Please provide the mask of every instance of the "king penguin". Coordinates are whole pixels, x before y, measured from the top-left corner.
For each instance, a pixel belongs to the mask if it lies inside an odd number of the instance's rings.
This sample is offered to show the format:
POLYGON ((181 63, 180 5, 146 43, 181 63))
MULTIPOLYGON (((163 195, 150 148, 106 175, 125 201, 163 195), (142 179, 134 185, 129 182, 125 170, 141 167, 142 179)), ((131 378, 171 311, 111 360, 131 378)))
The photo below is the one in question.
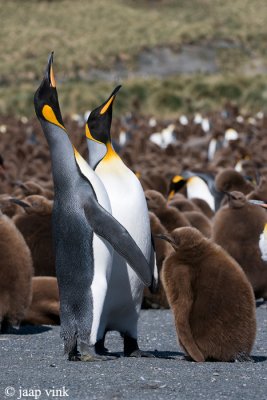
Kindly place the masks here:
POLYGON ((112 247, 128 261, 144 284, 150 286, 152 278, 148 264, 142 252, 125 228, 114 219, 110 213, 111 209, 107 193, 101 181, 72 145, 63 123, 59 106, 55 81, 52 67, 53 57, 53 52, 49 59, 45 75, 34 97, 35 110, 49 145, 55 194, 52 215, 52 231, 55 255, 56 271, 59 286, 60 304, 61 336, 64 341, 64 348, 70 360, 92 361, 100 358, 95 354, 94 347, 112 265, 112 247), (81 355, 78 350, 77 344, 79 344, 81 355))
MULTIPOLYGON (((89 164, 93 168, 104 184, 111 202, 112 214, 130 233, 142 251, 149 263, 153 280, 152 287, 157 287, 158 275, 154 250, 151 240, 151 234, 149 216, 145 196, 139 180, 135 175, 123 162, 115 151, 111 142, 110 130, 112 118, 112 105, 120 86, 118 86, 103 104, 91 112, 86 124, 86 134, 89 153, 89 164)), ((106 332, 111 331, 118 331, 124 339, 124 355, 138 357, 149 356, 149 353, 139 350, 137 338, 137 327, 144 286, 137 275, 120 255, 114 253, 112 271, 98 333, 96 350, 100 353, 105 353, 104 341, 106 332)))

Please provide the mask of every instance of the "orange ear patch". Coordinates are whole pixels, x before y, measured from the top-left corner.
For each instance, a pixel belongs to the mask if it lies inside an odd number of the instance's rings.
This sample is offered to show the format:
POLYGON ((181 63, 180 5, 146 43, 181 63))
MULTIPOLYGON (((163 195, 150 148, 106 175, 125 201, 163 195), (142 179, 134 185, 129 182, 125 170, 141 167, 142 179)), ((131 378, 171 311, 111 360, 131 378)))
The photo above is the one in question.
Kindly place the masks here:
POLYGON ((42 114, 45 119, 49 122, 58 126, 64 130, 65 132, 65 128, 62 124, 61 125, 57 119, 55 114, 53 110, 50 106, 46 105, 45 105, 42 110, 42 114))

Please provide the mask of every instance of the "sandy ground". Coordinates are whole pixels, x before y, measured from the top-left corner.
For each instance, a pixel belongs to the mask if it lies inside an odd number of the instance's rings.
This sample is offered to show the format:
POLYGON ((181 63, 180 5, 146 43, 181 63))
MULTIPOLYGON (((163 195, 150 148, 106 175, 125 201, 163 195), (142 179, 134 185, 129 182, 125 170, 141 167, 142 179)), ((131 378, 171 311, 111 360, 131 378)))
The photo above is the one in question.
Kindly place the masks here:
MULTIPOLYGON (((0 399, 68 399, 72 400, 99 399, 143 399, 174 399, 178 400, 189 399, 237 399, 262 400, 267 398, 267 313, 266 304, 257 307, 257 316, 258 322, 256 342, 252 353, 253 361, 241 363, 197 363, 185 361, 176 341, 176 335, 171 312, 163 310, 149 310, 141 312, 139 327, 140 348, 153 352, 156 357, 139 359, 121 357, 117 359, 103 362, 86 363, 78 362, 68 362, 63 354, 63 346, 59 336, 59 327, 22 327, 18 333, 1 336, 0 379, 0 399)), ((109 333, 107 340, 107 347, 113 351, 122 351, 122 341, 118 333, 109 333)))

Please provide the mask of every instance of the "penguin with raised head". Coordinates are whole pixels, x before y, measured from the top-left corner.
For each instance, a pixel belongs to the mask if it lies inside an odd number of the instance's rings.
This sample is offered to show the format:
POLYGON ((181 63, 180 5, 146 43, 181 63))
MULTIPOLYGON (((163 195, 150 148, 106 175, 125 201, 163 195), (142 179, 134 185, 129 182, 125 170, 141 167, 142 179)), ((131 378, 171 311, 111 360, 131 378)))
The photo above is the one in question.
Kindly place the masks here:
MULTIPOLYGON (((155 286, 157 281, 157 268, 155 260, 155 254, 151 239, 150 223, 146 201, 143 189, 137 177, 123 162, 114 149, 111 140, 110 130, 112 119, 112 105, 120 86, 118 86, 104 103, 90 113, 86 126, 86 134, 89 153, 89 163, 104 184, 110 200, 113 215, 129 232, 135 240, 149 263, 155 286)), ((137 327, 140 309, 142 301, 144 285, 137 275, 120 255, 114 253, 112 271, 97 338, 98 342, 96 347, 98 352, 105 353, 104 343, 106 331, 118 331, 124 339, 124 356, 146 356, 150 354, 139 349, 137 338, 137 327)))
POLYGON ((256 334, 255 302, 252 288, 244 272, 233 258, 228 255, 222 248, 203 236, 196 228, 185 227, 174 230, 170 235, 158 235, 158 237, 167 240, 173 246, 174 250, 163 262, 162 277, 168 300, 174 315, 177 334, 180 345, 193 360, 200 362, 211 359, 221 361, 248 360, 252 349, 256 334))
POLYGON ((53 53, 49 59, 45 75, 34 97, 35 110, 49 145, 55 194, 52 215, 52 230, 55 252, 56 272, 58 280, 60 303, 61 337, 64 341, 64 346, 70 360, 92 361, 101 358, 95 354, 94 349, 112 264, 112 247, 121 254, 134 269, 143 283, 149 286, 152 280, 152 275, 145 257, 127 230, 112 217, 110 203, 105 189, 101 181, 72 145, 63 123, 59 106, 55 81, 52 67, 53 53), (81 356, 78 351, 77 344, 79 344, 81 356))

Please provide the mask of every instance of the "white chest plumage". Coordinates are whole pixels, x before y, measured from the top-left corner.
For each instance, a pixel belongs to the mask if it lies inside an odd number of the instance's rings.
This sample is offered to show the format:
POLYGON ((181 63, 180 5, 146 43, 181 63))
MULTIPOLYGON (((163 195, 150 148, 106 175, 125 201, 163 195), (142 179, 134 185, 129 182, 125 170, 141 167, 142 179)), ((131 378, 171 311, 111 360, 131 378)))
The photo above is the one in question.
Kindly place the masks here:
MULTIPOLYGON (((151 249, 151 240, 150 225, 146 201, 143 190, 139 181, 132 171, 128 169, 118 156, 114 155, 111 159, 100 162, 96 168, 96 172, 101 179, 108 193, 111 204, 112 214, 128 231, 134 239, 147 259, 149 261, 151 249)), ((126 263, 121 257, 114 252, 112 271, 103 313, 100 336, 100 338, 105 329, 110 330, 117 330, 121 332, 133 329, 132 334, 135 334, 139 310, 141 305, 143 289, 143 285, 135 273, 126 263)))
POLYGON ((267 241, 266 234, 264 234, 264 232, 260 235, 259 242, 259 246, 261 254, 261 257, 263 261, 267 261, 267 241))
MULTIPOLYGON (((108 283, 110 278, 113 258, 113 248, 107 241, 95 234, 94 233, 93 238, 94 268, 94 273, 91 288, 93 303, 93 321, 91 330, 90 341, 92 345, 95 344, 101 316, 103 309, 104 301, 106 296, 108 283)), ((99 204, 110 213, 112 213, 110 201, 106 190, 101 180, 87 163, 80 155, 79 153, 76 153, 76 160, 81 172, 89 180, 94 190, 99 204)))

